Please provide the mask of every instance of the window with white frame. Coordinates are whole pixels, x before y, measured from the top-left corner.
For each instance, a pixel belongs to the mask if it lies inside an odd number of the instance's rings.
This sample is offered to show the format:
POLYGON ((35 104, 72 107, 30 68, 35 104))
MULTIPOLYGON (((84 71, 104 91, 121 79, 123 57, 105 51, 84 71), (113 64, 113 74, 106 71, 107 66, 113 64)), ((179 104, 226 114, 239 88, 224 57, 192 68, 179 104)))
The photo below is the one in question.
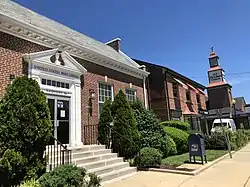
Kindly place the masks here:
POLYGON ((126 94, 128 101, 134 101, 136 98, 136 91, 135 90, 127 89, 126 90, 126 94))
POLYGON ((100 115, 102 108, 103 105, 105 101, 111 99, 109 100, 113 100, 113 90, 111 85, 102 83, 99 83, 98 91, 99 95, 98 99, 99 109, 99 115, 100 115))

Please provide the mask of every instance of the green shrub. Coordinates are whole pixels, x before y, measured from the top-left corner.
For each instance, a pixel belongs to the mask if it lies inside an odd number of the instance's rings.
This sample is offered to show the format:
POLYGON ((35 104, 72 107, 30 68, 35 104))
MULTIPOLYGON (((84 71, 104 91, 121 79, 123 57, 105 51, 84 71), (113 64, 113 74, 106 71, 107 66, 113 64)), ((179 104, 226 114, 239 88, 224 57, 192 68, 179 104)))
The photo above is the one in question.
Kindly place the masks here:
POLYGON ((142 167, 153 167, 157 166, 161 164, 162 154, 159 152, 160 151, 154 148, 144 147, 146 148, 144 148, 140 150, 140 154, 136 159, 137 164, 140 165, 142 167), (139 161, 139 164, 138 163, 139 161))
POLYGON ((100 185, 100 179, 94 174, 93 173, 87 174, 85 169, 83 168, 71 165, 62 165, 49 172, 44 174, 39 180, 41 187, 64 187, 68 186, 75 187, 83 187, 81 186, 88 187, 99 187, 100 185))
POLYGON ((118 94, 115 97, 114 101, 113 101, 111 110, 114 121, 114 125, 112 128, 111 136, 112 142, 112 147, 114 151, 119 153, 119 156, 122 156, 126 158, 134 158, 134 157, 140 149, 139 144, 140 146, 140 134, 138 130, 137 131, 135 116, 134 118, 133 112, 127 100, 126 96, 122 90, 120 90, 118 94))
POLYGON ((137 111, 136 110, 140 112, 143 112, 145 109, 146 111, 146 109, 143 104, 141 100, 138 98, 136 98, 136 100, 130 102, 130 105, 133 110, 133 111, 137 111))
POLYGON ((139 131, 141 135, 142 140, 141 141, 141 148, 146 147, 150 147, 158 149, 166 157, 169 151, 168 148, 168 144, 166 136, 166 134, 163 129, 163 128, 159 123, 159 121, 155 115, 152 110, 147 110, 139 99, 138 99, 131 103, 130 102, 132 109, 133 107, 133 112, 136 120, 137 128, 139 131))
POLYGON ((176 145, 178 155, 179 154, 180 154, 188 152, 188 148, 187 146, 188 142, 188 138, 189 134, 186 132, 176 128, 172 127, 170 127, 166 126, 165 128, 164 126, 164 129, 168 136, 170 136, 174 141, 176 145))
POLYGON ((166 126, 172 127, 185 131, 189 131, 191 129, 189 123, 181 121, 175 120, 171 120, 173 121, 165 121, 160 123, 161 125, 166 126))
POLYGON ((247 130, 243 130, 244 133, 248 139, 249 142, 250 140, 250 130, 248 128, 247 130))
POLYGON ((30 179, 32 180, 29 180, 23 183, 20 187, 40 187, 40 183, 34 179, 30 179))
POLYGON ((99 143, 106 145, 109 149, 110 141, 110 131, 111 127, 110 124, 113 120, 111 113, 111 102, 112 101, 108 100, 104 103, 100 116, 98 126, 98 139, 99 143))
POLYGON ((8 178, 5 179, 12 183, 12 178, 18 179, 17 184, 25 180, 33 178, 37 178, 45 172, 46 161, 43 155, 47 145, 52 135, 52 127, 50 119, 50 114, 45 95, 41 90, 36 80, 25 77, 19 77, 13 81, 13 82, 7 89, 6 93, 1 101, 0 108, 0 146, 1 144, 0 158, 2 157, 6 150, 12 150, 20 155, 20 160, 27 162, 24 165, 19 163, 13 164, 12 159, 8 158, 12 163, 7 171, 5 170, 0 175, 3 173, 8 172, 8 178))
MULTIPOLYGON (((230 145, 232 150, 236 150, 239 149, 247 144, 249 141, 248 135, 249 131, 242 130, 238 130, 235 132, 226 131, 226 132, 228 135, 230 141, 230 145)), ((224 134, 221 132, 217 132, 215 133, 214 133, 210 136, 205 136, 205 141, 206 149, 217 149, 224 150, 228 149, 224 134)))
POLYGON ((165 157, 167 156, 171 156, 177 154, 177 150, 176 145, 174 141, 170 136, 166 136, 167 142, 168 151, 165 157))
MULTIPOLYGON (((227 146, 225 138, 223 134, 221 133, 214 133, 210 136, 204 136, 205 140, 205 148, 208 149, 222 150, 226 150, 227 148, 227 146)), ((233 147, 234 147, 233 143, 232 146, 233 147)), ((232 142, 234 142, 233 140, 232 142)))
POLYGON ((22 156, 20 152, 16 152, 15 150, 11 150, 7 149, 2 155, 2 156, 0 159, 0 184, 4 186, 13 186, 18 184, 22 181, 25 176, 25 171, 26 173, 25 167, 27 163, 27 159, 26 158, 22 156))

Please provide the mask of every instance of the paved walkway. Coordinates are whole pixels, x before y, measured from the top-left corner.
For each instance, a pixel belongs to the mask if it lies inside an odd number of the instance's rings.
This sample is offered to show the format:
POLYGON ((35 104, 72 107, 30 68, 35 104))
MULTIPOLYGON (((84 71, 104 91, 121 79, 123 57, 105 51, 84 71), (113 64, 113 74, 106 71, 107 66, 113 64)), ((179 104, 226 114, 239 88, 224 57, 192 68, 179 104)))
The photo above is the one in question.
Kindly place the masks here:
POLYGON ((105 187, 250 187, 250 144, 234 154, 233 155, 233 159, 228 158, 228 157, 196 176, 188 176, 176 174, 163 173, 157 172, 140 172, 134 176, 129 178, 105 185, 105 187))

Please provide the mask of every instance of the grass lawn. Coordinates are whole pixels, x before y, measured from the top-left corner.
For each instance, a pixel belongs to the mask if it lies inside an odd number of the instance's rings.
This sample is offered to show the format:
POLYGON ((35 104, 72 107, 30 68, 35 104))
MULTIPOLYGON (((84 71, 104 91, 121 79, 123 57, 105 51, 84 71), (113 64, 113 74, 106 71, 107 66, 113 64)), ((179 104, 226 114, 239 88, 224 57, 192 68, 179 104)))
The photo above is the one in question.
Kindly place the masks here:
MULTIPOLYGON (((172 156, 166 158, 162 160, 162 165, 178 166, 183 164, 185 161, 189 161, 189 153, 183 153, 185 154, 172 156)), ((226 150, 206 150, 207 160, 208 161, 212 161, 228 153, 228 151, 226 150)), ((197 162, 198 161, 202 159, 200 157, 196 157, 197 162)))

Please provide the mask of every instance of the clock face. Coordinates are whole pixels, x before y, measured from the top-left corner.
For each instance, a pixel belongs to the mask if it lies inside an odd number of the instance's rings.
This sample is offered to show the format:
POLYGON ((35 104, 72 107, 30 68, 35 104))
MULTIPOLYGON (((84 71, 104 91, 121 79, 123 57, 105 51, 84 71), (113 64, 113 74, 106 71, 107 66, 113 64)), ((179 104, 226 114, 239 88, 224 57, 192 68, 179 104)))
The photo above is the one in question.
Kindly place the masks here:
POLYGON ((213 59, 209 59, 210 65, 210 67, 218 66, 219 65, 218 60, 217 58, 211 58, 213 59))

